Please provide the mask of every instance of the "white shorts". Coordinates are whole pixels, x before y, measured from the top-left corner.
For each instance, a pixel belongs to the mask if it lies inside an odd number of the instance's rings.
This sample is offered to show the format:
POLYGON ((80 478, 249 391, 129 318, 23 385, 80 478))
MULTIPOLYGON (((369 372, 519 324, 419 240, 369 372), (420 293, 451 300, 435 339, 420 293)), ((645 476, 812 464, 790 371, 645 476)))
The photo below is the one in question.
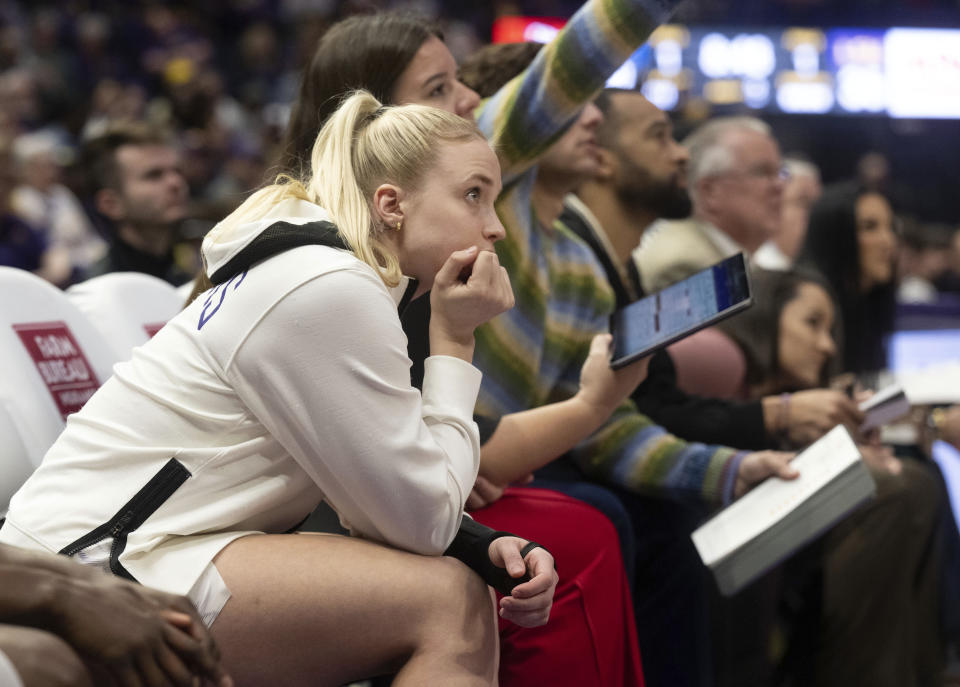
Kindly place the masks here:
POLYGON ((231 595, 230 591, 213 562, 210 562, 187 595, 193 603, 206 627, 210 627, 216 619, 231 595))
MULTIPOLYGON (((194 605, 204 624, 209 628, 214 622, 231 595, 229 590, 214 564, 210 562, 187 594, 187 596, 194 605)), ((110 574, 109 562, 112 539, 107 539, 78 552, 75 556, 76 560, 86 565, 91 565, 99 568, 110 574)))
POLYGON ((12 662, 1 650, 0 652, 0 687, 23 687, 22 681, 12 662))

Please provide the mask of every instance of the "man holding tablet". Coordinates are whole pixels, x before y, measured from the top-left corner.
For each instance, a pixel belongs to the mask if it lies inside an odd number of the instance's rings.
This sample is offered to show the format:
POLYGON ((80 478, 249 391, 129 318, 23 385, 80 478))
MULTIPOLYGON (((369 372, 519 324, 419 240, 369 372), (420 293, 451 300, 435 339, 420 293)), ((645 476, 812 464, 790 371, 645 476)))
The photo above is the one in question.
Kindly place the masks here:
MULTIPOLYGON (((679 220, 690 214, 692 205, 685 186, 689 151, 675 141, 669 117, 638 92, 607 89, 595 101, 605 116, 597 131, 600 162, 597 175, 580 185, 575 196, 568 196, 561 222, 588 243, 597 255, 615 292, 619 309, 643 295, 637 267, 631 256, 647 228, 659 220, 679 220)), ((757 449, 777 446, 783 438, 798 446, 814 441, 839 422, 855 428, 863 419, 853 400, 840 391, 821 389, 798 392, 786 399, 779 395, 744 403, 690 395, 677 388, 676 371, 667 351, 659 351, 651 360, 648 376, 633 397, 640 410, 672 432, 687 439, 757 449)), ((720 255, 710 262, 704 262, 684 276, 708 267, 727 256, 720 255)), ((675 228, 662 221, 663 232, 675 228)))
POLYGON ((617 369, 743 310, 752 304, 750 285, 744 254, 738 253, 659 291, 641 298, 614 312, 611 318, 611 330, 613 341, 611 367, 617 369))

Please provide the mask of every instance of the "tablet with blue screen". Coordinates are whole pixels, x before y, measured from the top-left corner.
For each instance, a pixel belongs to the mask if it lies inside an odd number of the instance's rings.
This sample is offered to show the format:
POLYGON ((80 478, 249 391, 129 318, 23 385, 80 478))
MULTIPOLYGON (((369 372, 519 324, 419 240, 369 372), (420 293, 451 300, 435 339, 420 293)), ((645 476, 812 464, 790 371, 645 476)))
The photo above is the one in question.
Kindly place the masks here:
POLYGON ((749 279, 744 255, 739 253, 653 294, 640 299, 611 314, 610 330, 613 335, 613 350, 610 366, 619 368, 747 308, 752 302, 749 279))

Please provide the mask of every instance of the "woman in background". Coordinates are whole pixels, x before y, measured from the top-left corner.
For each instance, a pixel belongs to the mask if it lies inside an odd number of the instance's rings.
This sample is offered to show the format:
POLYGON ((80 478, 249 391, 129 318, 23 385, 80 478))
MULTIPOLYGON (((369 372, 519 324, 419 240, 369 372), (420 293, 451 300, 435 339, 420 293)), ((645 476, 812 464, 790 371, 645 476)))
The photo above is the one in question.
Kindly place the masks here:
POLYGON ((812 209, 806 238, 798 264, 821 272, 832 290, 838 307, 838 336, 841 353, 835 362, 833 372, 871 373, 887 368, 885 337, 893 330, 896 286, 894 269, 897 249, 894 214, 889 200, 879 192, 844 184, 827 188, 812 209))
POLYGON ((824 386, 828 386, 828 365, 838 354, 835 338, 835 310, 831 296, 823 279, 814 273, 796 270, 783 272, 754 269, 751 273, 751 290, 754 295, 754 304, 743 312, 719 324, 717 328, 735 341, 744 355, 746 365, 739 395, 746 398, 824 386))

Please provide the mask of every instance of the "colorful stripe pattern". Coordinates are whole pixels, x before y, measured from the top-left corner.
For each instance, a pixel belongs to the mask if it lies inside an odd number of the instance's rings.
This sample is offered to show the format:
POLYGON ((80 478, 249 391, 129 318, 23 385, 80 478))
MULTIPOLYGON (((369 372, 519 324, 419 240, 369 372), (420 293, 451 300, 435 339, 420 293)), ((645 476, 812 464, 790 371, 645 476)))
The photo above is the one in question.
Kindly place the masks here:
MULTIPOLYGON (((505 187, 496 204, 508 236, 497 244, 498 257, 511 275, 517 306, 477 330, 475 363, 484 373, 477 411, 493 417, 567 399, 578 390, 580 369, 594 334, 606 331, 615 300, 601 267, 589 247, 559 222, 547 230, 537 224, 530 201, 536 160, 603 85, 607 77, 621 65, 677 3, 670 0, 591 0, 574 16, 558 37, 538 55, 531 67, 483 104, 477 120, 500 156, 505 187)), ((590 476, 634 489, 668 490, 688 496, 693 493, 709 501, 729 501, 734 481, 730 476, 742 456, 731 449, 681 441, 639 413, 630 400, 619 407, 607 424, 570 454, 590 476)))

